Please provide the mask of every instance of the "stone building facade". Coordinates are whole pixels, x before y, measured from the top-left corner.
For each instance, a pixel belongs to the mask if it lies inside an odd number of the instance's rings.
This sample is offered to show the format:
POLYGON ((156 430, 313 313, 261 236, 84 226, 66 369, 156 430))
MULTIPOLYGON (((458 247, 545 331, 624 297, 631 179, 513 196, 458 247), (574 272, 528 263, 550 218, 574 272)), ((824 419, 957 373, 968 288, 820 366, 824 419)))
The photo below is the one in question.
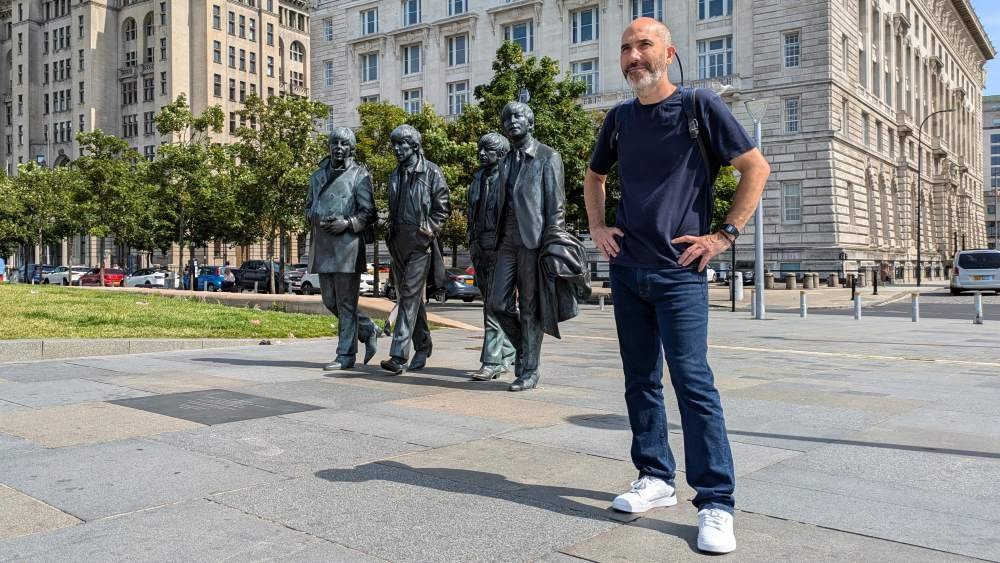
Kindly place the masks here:
MULTIPOLYGON (((183 93, 195 114, 219 104, 227 117, 223 133, 215 140, 227 142, 240 124, 236 114, 251 91, 262 96, 288 94, 308 96, 310 79, 309 3, 304 0, 54 0, 9 0, 0 2, 0 52, 7 64, 0 64, 0 88, 5 114, 0 113, 0 164, 9 176, 16 173, 19 164, 34 161, 50 166, 64 165, 80 155, 76 132, 98 129, 121 136, 147 158, 154 158, 159 145, 170 140, 157 134, 153 116, 183 93)), ((137 266, 136 257, 107 239, 79 236, 53 247, 29 249, 22 260, 62 264, 97 265, 110 251, 112 263, 137 266)), ((261 248, 229 248, 216 244, 195 251, 201 263, 220 263, 225 258, 235 262, 249 253, 261 254, 261 248)), ((176 252, 152 256, 153 263, 170 264, 177 262, 176 252)))
MULTIPOLYGON (((663 19, 671 28, 687 84, 718 90, 748 131, 753 127, 743 101, 768 101, 763 124, 763 149, 774 169, 764 197, 765 261, 769 270, 851 271, 879 268, 885 277, 909 280, 915 275, 917 259, 917 197, 921 197, 919 237, 925 279, 946 277, 951 254, 963 238, 969 247, 985 245, 981 130, 983 65, 996 54, 968 0, 454 0, 319 0, 312 18, 314 97, 331 105, 330 124, 358 126, 357 106, 364 100, 386 100, 414 112, 429 102, 440 114, 455 115, 471 100, 474 86, 490 80, 493 54, 504 39, 514 40, 531 54, 557 58, 563 70, 588 83, 588 93, 580 100, 585 109, 605 109, 632 96, 619 70, 619 33, 633 18, 643 15, 663 19), (926 117, 943 108, 956 111, 938 115, 919 128, 926 117), (917 161, 923 166, 921 189, 917 190, 917 161)), ((744 268, 752 261, 752 224, 737 255, 744 268)), ((679 64, 670 71, 675 82, 681 80, 679 64)))
POLYGON ((986 180, 984 194, 985 212, 985 225, 987 240, 986 248, 1000 248, 998 241, 1000 237, 1000 224, 998 220, 1000 216, 1000 174, 1000 95, 983 97, 983 134, 984 166, 984 176, 986 180))

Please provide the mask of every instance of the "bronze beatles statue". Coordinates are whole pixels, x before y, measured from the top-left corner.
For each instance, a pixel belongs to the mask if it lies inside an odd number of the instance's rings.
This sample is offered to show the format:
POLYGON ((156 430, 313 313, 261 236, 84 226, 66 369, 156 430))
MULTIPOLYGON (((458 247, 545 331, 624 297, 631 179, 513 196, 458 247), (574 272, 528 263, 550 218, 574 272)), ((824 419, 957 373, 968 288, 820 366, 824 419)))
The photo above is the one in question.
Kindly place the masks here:
POLYGON ((319 275, 323 304, 338 318, 339 336, 336 359, 325 370, 349 369, 354 367, 358 340, 366 343, 364 363, 368 363, 377 351, 377 329, 372 321, 358 312, 360 274, 366 271, 366 233, 371 234, 376 212, 371 181, 368 171, 353 160, 356 143, 355 134, 350 129, 339 127, 329 135, 329 156, 311 176, 306 206, 306 218, 311 227, 311 241, 308 270, 319 275))

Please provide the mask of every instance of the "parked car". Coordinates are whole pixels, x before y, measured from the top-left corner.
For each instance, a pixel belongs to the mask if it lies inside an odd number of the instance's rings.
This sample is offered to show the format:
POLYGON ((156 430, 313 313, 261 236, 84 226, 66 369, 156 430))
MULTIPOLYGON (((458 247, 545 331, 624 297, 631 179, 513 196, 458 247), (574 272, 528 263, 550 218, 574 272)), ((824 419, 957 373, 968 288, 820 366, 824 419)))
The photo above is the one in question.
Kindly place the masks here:
POLYGON ((359 286, 359 294, 363 296, 369 296, 374 294, 374 278, 373 274, 367 273, 362 273, 359 286))
MULTIPOLYGON (((104 278, 105 286, 124 286, 125 274, 124 270, 112 268, 106 268, 104 271, 104 278)), ((101 272, 100 268, 94 268, 87 273, 81 276, 77 282, 79 286, 101 286, 101 272)))
MULTIPOLYGON (((235 277, 231 276, 227 276, 227 268, 223 266, 201 266, 199 270, 195 283, 195 289, 198 291, 208 291, 212 292, 221 291, 235 291, 235 277)), ((190 277, 186 276, 183 281, 183 287, 185 290, 190 289, 190 277)))
MULTIPOLYGON (((307 272, 301 278, 291 282, 290 288, 293 293, 301 295, 306 295, 319 294, 321 290, 319 279, 319 275, 307 272)), ((374 279, 371 274, 361 274, 359 286, 359 295, 370 295, 373 293, 374 279)))
POLYGON ((248 260, 240 268, 231 270, 235 277, 235 286, 237 291, 247 290, 252 291, 256 288, 258 292, 270 292, 269 278, 273 276, 277 293, 285 293, 286 287, 284 280, 279 274, 281 267, 279 263, 275 262, 271 263, 269 268, 268 262, 264 260, 248 260))
POLYGON ((28 283, 41 284, 43 281, 43 277, 56 269, 56 266, 45 264, 36 264, 32 263, 25 266, 24 273, 21 279, 23 283, 28 283))
POLYGON ((68 285, 74 285, 77 280, 92 269, 88 267, 81 265, 79 266, 60 266, 51 272, 43 276, 42 283, 44 284, 70 286, 68 285))
POLYGON ((163 288, 166 286, 167 271, 151 268, 137 270, 125 278, 124 283, 124 287, 163 288))
POLYGON ((302 277, 307 273, 308 263, 296 263, 287 267, 284 276, 285 283, 286 287, 292 287, 292 284, 297 281, 301 281, 302 277))
POLYGON ((481 297, 481 291, 475 284, 475 275, 461 269, 455 268, 450 268, 446 270, 448 281, 445 289, 447 298, 459 298, 464 302, 472 302, 477 298, 481 297))
POLYGON ((993 291, 1000 295, 1000 250, 963 250, 955 254, 953 266, 953 273, 950 284, 950 291, 952 295, 958 295, 964 291, 993 291))

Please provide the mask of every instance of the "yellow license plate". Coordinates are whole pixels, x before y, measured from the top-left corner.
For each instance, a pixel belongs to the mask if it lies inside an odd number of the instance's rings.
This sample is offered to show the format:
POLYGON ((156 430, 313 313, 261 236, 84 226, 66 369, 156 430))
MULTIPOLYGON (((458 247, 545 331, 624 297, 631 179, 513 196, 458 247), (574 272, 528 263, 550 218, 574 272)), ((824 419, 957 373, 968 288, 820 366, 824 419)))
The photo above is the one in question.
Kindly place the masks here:
POLYGON ((979 281, 983 280, 984 276, 978 275, 973 276, 973 278, 975 281, 979 281))
POLYGON ((472 285, 474 284, 474 280, 468 279, 466 279, 465 282, 466 285, 472 285))

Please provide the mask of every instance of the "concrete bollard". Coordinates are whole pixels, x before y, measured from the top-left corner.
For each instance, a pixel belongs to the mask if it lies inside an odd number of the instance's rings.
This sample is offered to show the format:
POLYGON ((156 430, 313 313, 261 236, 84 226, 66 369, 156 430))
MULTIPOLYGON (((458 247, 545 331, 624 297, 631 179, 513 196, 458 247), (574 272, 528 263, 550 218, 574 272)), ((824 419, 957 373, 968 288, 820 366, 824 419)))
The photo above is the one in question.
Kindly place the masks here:
POLYGON ((816 278, 814 273, 807 273, 804 277, 804 289, 815 289, 817 284, 816 283, 816 278))
POLYGON ((975 292, 974 297, 975 311, 974 324, 983 324, 983 315, 982 292, 975 292))
POLYGON ((912 322, 918 322, 920 314, 919 303, 919 293, 914 291, 911 295, 911 318, 912 322))
POLYGON ((855 320, 861 320, 862 316, 862 298, 860 294, 856 294, 854 301, 854 316, 855 320))
POLYGON ((808 310, 808 304, 807 299, 808 293, 805 291, 800 291, 800 317, 804 319, 807 318, 808 310))
POLYGON ((741 272, 738 272, 734 279, 734 286, 735 300, 738 302, 742 302, 744 298, 743 283, 743 276, 741 272))
POLYGON ((815 288, 819 288, 821 283, 820 278, 820 274, 815 272, 811 274, 813 278, 813 287, 815 288))
POLYGON ((791 290, 795 290, 797 287, 795 274, 786 274, 784 278, 785 280, 785 288, 791 290))
POLYGON ((828 287, 833 288, 837 287, 838 283, 838 275, 836 274, 830 274, 828 277, 828 287))
POLYGON ((767 272, 764 276, 765 289, 774 289, 775 287, 774 277, 773 273, 767 272))

